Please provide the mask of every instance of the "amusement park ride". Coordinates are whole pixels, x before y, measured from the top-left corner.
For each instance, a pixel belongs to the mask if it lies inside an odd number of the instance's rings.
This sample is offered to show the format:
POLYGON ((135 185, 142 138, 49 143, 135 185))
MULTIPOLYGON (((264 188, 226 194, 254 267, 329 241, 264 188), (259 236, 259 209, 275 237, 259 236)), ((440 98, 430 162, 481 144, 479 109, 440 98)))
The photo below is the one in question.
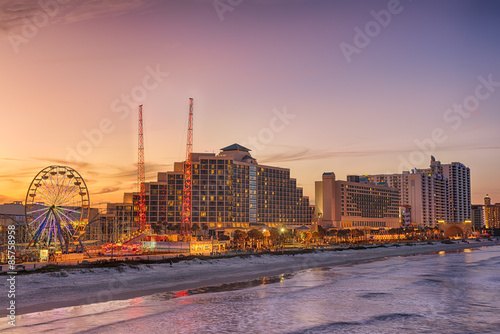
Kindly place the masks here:
MULTIPOLYGON (((81 240, 86 227, 89 223, 90 207, 89 193, 85 182, 81 175, 74 169, 66 166, 49 166, 40 171, 35 177, 31 183, 26 196, 25 212, 27 228, 30 240, 27 249, 47 249, 66 254, 72 252, 87 252, 81 240)), ((103 251, 104 255, 126 253, 136 254, 141 251, 139 242, 153 232, 147 222, 146 209, 144 149, 143 121, 142 104, 139 108, 138 145, 138 182, 139 192, 137 230, 127 241, 120 243, 103 245, 103 251)), ((193 98, 189 98, 189 111, 186 156, 184 167, 184 172, 181 227, 180 232, 181 240, 186 241, 190 240, 192 222, 191 217, 192 206, 191 202, 193 130, 193 98)))
POLYGON ((35 247, 46 248, 57 248, 65 253, 74 248, 84 250, 80 237, 84 233, 89 217, 90 201, 87 187, 84 180, 76 170, 65 166, 48 166, 38 173, 33 180, 27 192, 25 210, 27 229, 30 236, 30 241, 27 248, 35 247))
POLYGON ((186 154, 186 160, 184 166, 184 176, 182 214, 181 219, 181 226, 180 232, 182 239, 189 239, 191 234, 192 218, 191 214, 192 208, 192 193, 191 189, 192 181, 192 159, 193 137, 193 98, 190 98, 189 112, 188 129, 187 141, 186 154))

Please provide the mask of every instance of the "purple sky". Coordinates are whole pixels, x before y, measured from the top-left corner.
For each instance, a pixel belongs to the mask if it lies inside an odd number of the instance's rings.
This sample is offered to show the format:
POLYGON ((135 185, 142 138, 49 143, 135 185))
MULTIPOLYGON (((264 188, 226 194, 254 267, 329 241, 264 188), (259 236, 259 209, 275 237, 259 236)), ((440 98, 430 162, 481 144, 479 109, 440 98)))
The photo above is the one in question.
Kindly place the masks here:
POLYGON ((471 168, 473 203, 480 203, 487 192, 494 202, 500 202, 500 186, 494 175, 500 165, 500 5, 495 1, 371 1, 273 0, 81 1, 75 0, 62 5, 53 0, 39 1, 0 1, 0 95, 2 99, 2 125, 0 151, 0 202, 23 200, 30 182, 39 170, 53 164, 69 165, 77 169, 87 182, 93 202, 121 201, 123 192, 136 190, 137 146, 137 104, 144 105, 147 180, 156 180, 156 172, 171 170, 173 162, 184 159, 189 96, 195 98, 194 152, 218 152, 220 148, 235 143, 251 146, 253 155, 260 163, 289 168, 308 196, 314 198, 314 183, 326 171, 334 171, 341 180, 349 174, 396 173, 404 169, 428 167, 431 153, 443 163, 461 162, 471 168))

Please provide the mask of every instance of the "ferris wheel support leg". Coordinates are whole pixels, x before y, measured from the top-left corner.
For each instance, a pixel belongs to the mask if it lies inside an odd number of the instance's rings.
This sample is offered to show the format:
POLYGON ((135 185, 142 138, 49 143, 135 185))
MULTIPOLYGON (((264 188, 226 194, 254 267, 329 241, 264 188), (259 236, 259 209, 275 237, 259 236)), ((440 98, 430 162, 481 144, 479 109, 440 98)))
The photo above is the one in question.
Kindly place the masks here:
POLYGON ((37 242, 40 237, 41 233, 45 227, 46 221, 44 221, 39 227, 35 233, 35 234, 30 243, 28 246, 28 248, 32 246, 31 245, 35 246, 37 242))
POLYGON ((64 241, 62 234, 61 228, 59 223, 58 221, 57 226, 59 236, 59 240, 61 248, 62 250, 63 248, 63 239, 64 241))
POLYGON ((28 248, 30 247, 33 242, 33 245, 34 247, 40 238, 47 225, 47 217, 46 215, 43 221, 38 227, 34 234, 33 238, 28 246, 28 248))

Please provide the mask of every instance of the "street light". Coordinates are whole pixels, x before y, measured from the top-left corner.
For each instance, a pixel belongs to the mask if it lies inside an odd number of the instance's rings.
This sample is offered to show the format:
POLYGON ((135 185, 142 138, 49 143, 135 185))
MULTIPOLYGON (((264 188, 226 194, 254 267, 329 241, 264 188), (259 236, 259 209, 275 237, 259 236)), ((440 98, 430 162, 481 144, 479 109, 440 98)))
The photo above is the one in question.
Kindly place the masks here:
POLYGON ((266 239, 266 235, 265 235, 267 230, 264 228, 262 233, 263 237, 264 242, 263 240, 264 245, 266 245, 266 241, 265 243, 266 239))
POLYGON ((282 255, 283 253, 283 247, 281 239, 281 234, 286 230, 282 227, 280 230, 281 233, 279 233, 279 238, 280 244, 282 251, 282 255))

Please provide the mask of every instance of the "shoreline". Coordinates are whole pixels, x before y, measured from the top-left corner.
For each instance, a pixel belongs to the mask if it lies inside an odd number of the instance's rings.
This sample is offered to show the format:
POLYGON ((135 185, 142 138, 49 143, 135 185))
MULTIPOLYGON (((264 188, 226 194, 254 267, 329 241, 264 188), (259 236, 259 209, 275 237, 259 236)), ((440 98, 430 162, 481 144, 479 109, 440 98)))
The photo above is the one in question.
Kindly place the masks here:
POLYGON ((195 256, 183 258, 172 266, 166 261, 148 264, 119 263, 112 267, 101 267, 83 268, 79 267, 63 268, 56 272, 36 272, 18 276, 19 289, 17 315, 23 315, 55 309, 121 300, 125 300, 160 293, 176 292, 260 279, 288 275, 312 268, 354 265, 393 257, 437 254, 442 251, 449 252, 499 245, 496 241, 446 244, 438 242, 432 245, 426 244, 419 244, 359 249, 346 249, 341 251, 337 249, 320 250, 291 254, 239 254, 229 257, 207 257, 195 256))

